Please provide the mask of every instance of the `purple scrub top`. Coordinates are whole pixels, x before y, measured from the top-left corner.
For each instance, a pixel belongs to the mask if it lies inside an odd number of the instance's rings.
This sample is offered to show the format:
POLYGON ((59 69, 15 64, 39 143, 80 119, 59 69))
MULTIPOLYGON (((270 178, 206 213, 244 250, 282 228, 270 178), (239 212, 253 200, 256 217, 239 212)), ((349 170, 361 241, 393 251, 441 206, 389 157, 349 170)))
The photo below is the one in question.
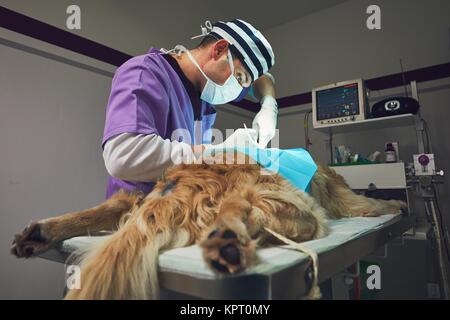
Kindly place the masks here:
MULTIPOLYGON (((102 148, 107 140, 122 133, 151 134, 156 134, 165 139, 171 139, 173 132, 177 129, 184 129, 185 134, 180 135, 177 140, 192 144, 211 143, 211 129, 216 116, 215 107, 199 99, 199 94, 181 71, 175 59, 152 47, 147 54, 132 58, 118 68, 112 81, 112 87, 106 110, 106 118, 102 144, 102 148)), ((150 182, 125 181, 109 176, 106 197, 107 199, 120 189, 131 191, 138 189, 148 194, 156 183, 150 182)))

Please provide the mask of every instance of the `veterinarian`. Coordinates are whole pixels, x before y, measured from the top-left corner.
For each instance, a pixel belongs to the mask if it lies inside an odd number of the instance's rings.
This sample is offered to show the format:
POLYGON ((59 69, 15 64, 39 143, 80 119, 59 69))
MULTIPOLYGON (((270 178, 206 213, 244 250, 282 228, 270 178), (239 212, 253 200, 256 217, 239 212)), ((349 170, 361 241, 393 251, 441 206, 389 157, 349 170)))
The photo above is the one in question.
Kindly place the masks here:
POLYGON ((274 64, 274 54, 270 45, 261 33, 248 23, 241 20, 234 20, 226 23, 217 21, 213 26, 208 20, 202 30, 202 34, 192 38, 203 37, 200 45, 190 51, 180 45, 169 51, 151 48, 147 54, 132 58, 118 68, 112 81, 112 87, 106 111, 106 119, 102 145, 105 165, 110 175, 106 195, 107 199, 119 189, 132 190, 138 189, 147 194, 166 168, 174 164, 174 159, 182 159, 186 164, 195 161, 197 154, 210 146, 212 137, 211 129, 216 117, 215 106, 242 99, 249 93, 261 103, 261 109, 254 118, 252 126, 254 136, 250 137, 243 129, 239 129, 224 142, 230 147, 230 141, 255 141, 263 149, 275 135, 278 109, 275 99, 274 78, 267 72, 274 64))

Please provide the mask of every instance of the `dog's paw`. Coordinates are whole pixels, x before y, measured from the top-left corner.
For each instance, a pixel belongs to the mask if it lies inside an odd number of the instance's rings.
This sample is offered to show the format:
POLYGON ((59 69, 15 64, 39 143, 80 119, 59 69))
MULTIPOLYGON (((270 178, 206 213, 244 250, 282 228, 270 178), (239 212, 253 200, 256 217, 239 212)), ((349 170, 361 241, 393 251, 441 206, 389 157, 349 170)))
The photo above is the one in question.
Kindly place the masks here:
POLYGON ((17 257, 22 258, 28 258, 39 254, 46 251, 50 248, 51 241, 44 236, 41 224, 37 223, 32 223, 24 229, 21 234, 16 234, 14 238, 10 252, 17 257))
POLYGON ((221 226, 214 229, 200 245, 203 250, 203 256, 205 260, 212 269, 217 272, 227 274, 232 274, 240 272, 244 270, 256 261, 256 253, 255 242, 244 236, 240 236, 235 232, 225 226, 221 226))

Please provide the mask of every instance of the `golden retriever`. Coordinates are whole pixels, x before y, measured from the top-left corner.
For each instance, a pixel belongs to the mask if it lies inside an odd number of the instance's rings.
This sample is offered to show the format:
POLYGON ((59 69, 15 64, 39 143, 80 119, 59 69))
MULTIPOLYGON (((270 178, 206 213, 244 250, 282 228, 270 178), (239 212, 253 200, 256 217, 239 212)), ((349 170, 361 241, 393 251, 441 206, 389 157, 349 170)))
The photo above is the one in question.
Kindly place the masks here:
POLYGON ((268 174, 248 157, 238 153, 221 153, 198 164, 181 164, 168 168, 151 193, 146 196, 138 192, 118 192, 103 203, 93 208, 35 222, 16 235, 11 252, 18 257, 33 257, 53 247, 63 240, 106 230, 115 231, 85 251, 81 258, 82 289, 68 291, 65 299, 143 299, 156 298, 158 293, 157 262, 159 251, 198 243, 202 247, 204 259, 213 270, 220 273, 235 274, 257 263, 256 247, 280 243, 263 229, 267 227, 292 240, 300 242, 327 236, 326 219, 360 216, 373 216, 396 212, 405 207, 405 203, 397 200, 376 200, 355 194, 334 170, 320 165, 311 183, 310 194, 299 190, 278 174, 268 174))

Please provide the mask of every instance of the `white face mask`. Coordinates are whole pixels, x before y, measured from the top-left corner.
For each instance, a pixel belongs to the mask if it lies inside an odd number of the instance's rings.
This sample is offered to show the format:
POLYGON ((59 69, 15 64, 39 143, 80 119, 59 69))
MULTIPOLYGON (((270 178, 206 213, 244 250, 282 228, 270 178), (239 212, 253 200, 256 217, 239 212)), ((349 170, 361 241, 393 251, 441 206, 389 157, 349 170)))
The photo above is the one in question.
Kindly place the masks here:
POLYGON ((205 101, 211 104, 215 105, 224 104, 230 102, 234 100, 239 96, 243 89, 234 75, 234 66, 233 61, 230 50, 228 48, 228 61, 230 65, 231 73, 229 77, 223 85, 219 85, 210 79, 199 66, 195 59, 192 55, 184 46, 179 45, 174 48, 174 51, 186 52, 188 56, 192 62, 200 71, 207 81, 202 91, 200 98, 205 101))

